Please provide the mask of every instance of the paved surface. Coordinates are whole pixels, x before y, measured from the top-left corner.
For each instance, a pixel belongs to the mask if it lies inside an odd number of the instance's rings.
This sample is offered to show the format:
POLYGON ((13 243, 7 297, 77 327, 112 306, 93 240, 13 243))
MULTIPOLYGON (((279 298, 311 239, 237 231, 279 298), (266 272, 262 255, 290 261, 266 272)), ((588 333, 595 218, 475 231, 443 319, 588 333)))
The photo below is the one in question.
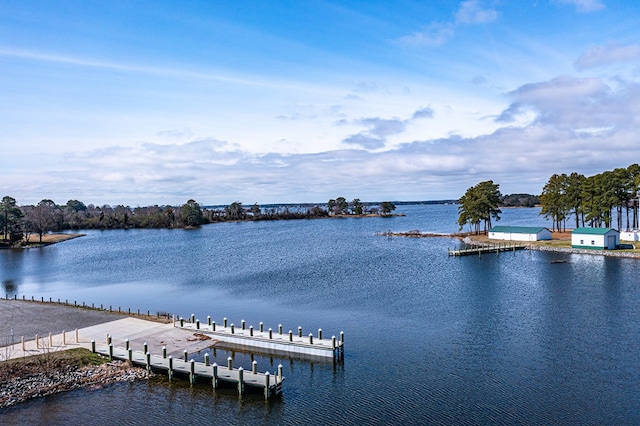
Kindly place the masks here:
POLYGON ((167 352, 175 357, 182 356, 185 349, 189 352, 196 352, 213 345, 215 341, 211 339, 203 339, 192 332, 175 328, 172 323, 166 324, 97 311, 86 310, 53 304, 0 300, 0 347, 4 346, 3 357, 8 356, 12 358, 32 355, 53 350, 62 350, 77 347, 91 348, 91 340, 106 344, 107 334, 111 335, 113 346, 125 346, 125 340, 129 339, 131 348, 142 351, 145 341, 151 354, 160 354, 163 346, 167 346, 167 352), (21 342, 21 336, 25 336, 24 351, 21 342), (11 328, 13 328, 13 345, 10 340, 11 328), (37 333, 39 337, 38 342, 34 341, 37 333), (78 329, 76 341, 76 329, 78 329))
POLYGON ((13 329, 13 342, 19 342, 22 335, 28 340, 33 339, 37 334, 41 336, 50 333, 58 334, 65 330, 70 331, 122 318, 122 315, 71 307, 67 307, 55 304, 30 302, 26 301, 0 300, 0 347, 10 343, 13 329))

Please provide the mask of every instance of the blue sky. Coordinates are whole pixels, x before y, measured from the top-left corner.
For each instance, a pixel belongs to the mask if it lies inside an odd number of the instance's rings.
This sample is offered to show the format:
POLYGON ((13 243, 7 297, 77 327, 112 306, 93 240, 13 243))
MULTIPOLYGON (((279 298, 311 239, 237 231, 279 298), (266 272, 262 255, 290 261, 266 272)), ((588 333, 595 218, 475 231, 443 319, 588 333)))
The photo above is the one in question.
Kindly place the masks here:
POLYGON ((539 193, 551 174, 577 172, 589 175, 640 161, 640 9, 634 1, 581 0, 351 1, 29 1, 0 0, 0 146, 4 163, 0 169, 0 196, 11 195, 22 205, 49 198, 61 204, 72 198, 95 204, 181 204, 191 197, 203 204, 298 202, 322 202, 340 196, 368 201, 457 199, 472 185, 492 178, 504 193, 539 193))

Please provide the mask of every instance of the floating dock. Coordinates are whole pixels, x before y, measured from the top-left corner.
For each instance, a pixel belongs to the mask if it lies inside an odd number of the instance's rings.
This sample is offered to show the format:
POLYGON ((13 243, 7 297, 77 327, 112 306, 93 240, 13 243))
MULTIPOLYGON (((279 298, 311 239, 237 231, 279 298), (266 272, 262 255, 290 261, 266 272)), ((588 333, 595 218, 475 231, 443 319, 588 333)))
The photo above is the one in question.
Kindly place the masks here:
POLYGON ((177 374, 188 377, 191 384, 201 379, 210 380, 215 390, 223 383, 230 383, 236 386, 240 395, 244 393, 246 387, 261 389, 266 399, 281 395, 284 378, 282 374, 282 365, 278 366, 277 374, 272 375, 268 372, 263 373, 257 372, 257 362, 253 360, 251 372, 242 368, 234 369, 232 365, 232 357, 228 358, 226 367, 215 364, 210 364, 208 354, 205 354, 205 363, 187 359, 187 351, 182 359, 174 359, 166 354, 165 348, 162 355, 152 355, 147 351, 146 344, 144 352, 134 351, 130 348, 115 347, 110 343, 103 345, 96 345, 95 341, 92 341, 92 352, 114 359, 127 360, 134 365, 142 366, 151 371, 156 371, 166 372, 171 380, 177 374))
POLYGON ((258 329, 254 330, 253 326, 247 327, 243 319, 240 326, 236 326, 225 318, 222 324, 217 324, 208 317, 206 324, 202 324, 193 315, 188 319, 181 318, 173 321, 175 327, 210 336, 218 341, 235 345, 243 348, 267 351, 274 351, 285 354, 297 354, 329 358, 336 360, 343 360, 344 350, 344 332, 340 332, 339 337, 333 336, 329 339, 323 338, 322 329, 318 329, 317 336, 310 332, 307 336, 303 336, 302 327, 298 327, 296 334, 291 330, 284 334, 282 325, 279 325, 277 331, 270 329, 264 330, 264 324, 260 323, 258 329))
POLYGON ((528 247, 524 244, 510 243, 488 243, 490 244, 478 245, 465 245, 464 249, 452 250, 448 249, 448 256, 461 256, 476 255, 481 256, 482 254, 497 253, 511 251, 522 250, 528 247))

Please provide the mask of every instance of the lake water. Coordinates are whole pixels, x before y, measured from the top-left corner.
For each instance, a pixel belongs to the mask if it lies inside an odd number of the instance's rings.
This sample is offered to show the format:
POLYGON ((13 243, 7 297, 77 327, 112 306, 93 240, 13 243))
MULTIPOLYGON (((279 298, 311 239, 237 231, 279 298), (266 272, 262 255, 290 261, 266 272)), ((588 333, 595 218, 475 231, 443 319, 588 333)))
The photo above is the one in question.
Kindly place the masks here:
MULTIPOLYGON (((0 252, 0 277, 5 293, 92 303, 206 318, 256 325, 261 321, 275 330, 281 323, 285 331, 302 326, 305 334, 322 329, 325 337, 345 332, 345 358, 342 364, 256 355, 260 371, 274 371, 280 362, 284 368, 283 398, 265 402, 259 394, 240 397, 232 389, 215 392, 204 383, 191 387, 184 381, 124 384, 39 399, 0 412, 2 424, 64 424, 68 423, 123 424, 525 424, 640 424, 640 260, 530 251, 460 258, 448 258, 446 249, 459 243, 451 238, 408 239, 377 236, 376 231, 456 232, 457 209, 454 205, 398 206, 404 217, 212 224, 195 230, 88 231, 87 236, 42 249, 0 252), (567 263, 549 263, 560 258, 567 263)), ((504 209, 501 225, 551 225, 538 216, 539 209, 504 209)), ((235 366, 251 367, 250 355, 216 350, 218 364, 233 354, 235 366)))

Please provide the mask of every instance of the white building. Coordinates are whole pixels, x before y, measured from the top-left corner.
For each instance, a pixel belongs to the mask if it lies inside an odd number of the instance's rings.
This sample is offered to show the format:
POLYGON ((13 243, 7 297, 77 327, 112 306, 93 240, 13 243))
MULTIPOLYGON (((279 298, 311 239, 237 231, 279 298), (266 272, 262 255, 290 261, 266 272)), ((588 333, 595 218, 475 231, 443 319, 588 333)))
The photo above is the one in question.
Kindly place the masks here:
POLYGON ((612 228, 576 228, 571 233, 571 240, 572 248, 590 249, 599 250, 612 250, 617 248, 620 244, 620 232, 612 228))
POLYGON ((542 227, 532 227, 510 226, 495 226, 490 229, 489 234, 489 239, 495 239, 513 241, 528 241, 551 240, 552 234, 548 228, 542 227))
POLYGON ((634 231, 624 231, 620 232, 620 240, 625 241, 640 241, 640 231, 636 230, 632 230, 634 231))

